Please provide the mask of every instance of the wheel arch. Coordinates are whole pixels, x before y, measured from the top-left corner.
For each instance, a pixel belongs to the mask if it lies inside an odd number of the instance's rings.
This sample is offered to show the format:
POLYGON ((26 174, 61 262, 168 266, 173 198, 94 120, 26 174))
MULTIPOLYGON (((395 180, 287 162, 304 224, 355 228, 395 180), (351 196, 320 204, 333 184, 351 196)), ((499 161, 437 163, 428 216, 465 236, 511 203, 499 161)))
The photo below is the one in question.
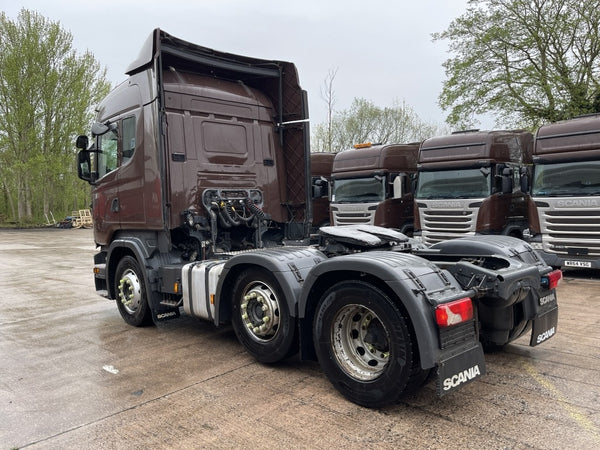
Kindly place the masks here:
MULTIPOLYGON (((388 295, 406 315, 413 335, 416 340, 417 352, 423 369, 428 369, 435 365, 439 351, 438 346, 438 335, 434 324, 431 307, 422 296, 413 290, 412 281, 401 276, 399 272, 375 258, 357 260, 349 257, 346 262, 342 257, 329 260, 313 269, 306 280, 300 299, 298 307, 300 322, 301 359, 313 360, 316 358, 312 333, 314 316, 317 304, 327 289, 339 282, 359 279, 370 283, 388 295)), ((411 255, 405 255, 416 264, 424 264, 422 259, 411 255)))
POLYGON ((231 299, 236 278, 246 270, 254 268, 260 269, 270 273, 276 280, 284 295, 290 314, 294 318, 298 317, 298 302, 304 281, 311 268, 319 261, 326 258, 320 252, 310 249, 299 250, 295 249, 273 249, 257 252, 251 252, 234 256, 226 262, 218 282, 216 291, 215 320, 215 326, 230 321, 231 317, 231 299))
MULTIPOLYGON (((146 261, 151 256, 148 251, 136 237, 132 239, 119 239, 112 242, 107 252, 106 259, 106 268, 107 286, 109 298, 116 299, 115 282, 116 270, 120 260, 125 256, 131 256, 136 259, 142 270, 146 268, 146 261)), ((145 272, 144 281, 147 294, 151 292, 151 287, 148 278, 149 278, 145 272)))
POLYGON ((218 326, 231 321, 232 309, 232 297, 236 279, 243 273, 248 270, 255 269, 263 270, 273 275, 282 290, 291 315, 296 316, 296 306, 295 302, 290 302, 290 298, 296 298, 286 281, 286 279, 281 272, 270 270, 269 265, 261 264, 260 260, 251 262, 239 262, 232 264, 226 264, 219 278, 216 293, 216 299, 214 323, 218 326))

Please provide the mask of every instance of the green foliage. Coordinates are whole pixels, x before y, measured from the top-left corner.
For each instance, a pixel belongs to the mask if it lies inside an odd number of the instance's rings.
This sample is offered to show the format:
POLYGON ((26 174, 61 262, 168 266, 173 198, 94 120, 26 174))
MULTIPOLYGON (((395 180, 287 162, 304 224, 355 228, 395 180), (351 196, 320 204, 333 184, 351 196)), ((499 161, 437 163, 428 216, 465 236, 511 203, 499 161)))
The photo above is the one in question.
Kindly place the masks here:
POLYGON ((533 128, 544 122, 566 119, 577 115, 600 111, 599 60, 600 44, 600 0, 471 0, 465 14, 454 20, 446 31, 433 35, 434 40, 448 40, 451 57, 444 64, 447 77, 439 100, 442 107, 450 111, 447 122, 464 128, 473 124, 475 115, 491 113, 505 126, 523 126, 533 128))
POLYGON ((381 108, 369 101, 361 98, 355 98, 350 108, 339 112, 332 116, 331 122, 317 125, 312 137, 311 145, 312 151, 321 152, 336 152, 353 147, 356 144, 368 142, 375 143, 406 143, 419 141, 441 133, 437 126, 423 122, 410 106, 403 103, 388 107, 381 108))
POLYGON ((0 187, 0 217, 19 223, 37 223, 45 221, 45 215, 52 211, 57 219, 69 214, 71 210, 87 207, 89 203, 89 189, 77 181, 75 161, 74 137, 88 128, 93 116, 93 107, 111 88, 105 79, 106 73, 95 60, 91 53, 77 54, 72 46, 72 36, 55 23, 34 12, 22 8, 16 21, 11 21, 4 13, 0 13, 0 187))

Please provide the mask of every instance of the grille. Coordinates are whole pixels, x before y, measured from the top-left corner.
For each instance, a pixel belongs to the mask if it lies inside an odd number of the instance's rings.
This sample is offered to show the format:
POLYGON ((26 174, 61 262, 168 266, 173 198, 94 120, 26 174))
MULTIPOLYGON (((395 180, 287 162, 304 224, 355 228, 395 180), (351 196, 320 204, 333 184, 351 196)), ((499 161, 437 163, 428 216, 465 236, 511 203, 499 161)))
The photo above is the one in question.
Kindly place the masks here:
POLYGON ((342 225, 363 224, 374 225, 374 220, 377 204, 373 205, 366 205, 354 204, 348 205, 342 204, 338 204, 331 207, 334 221, 334 225, 342 225))
POLYGON ((550 253, 567 256, 581 256, 600 257, 600 210, 556 210, 551 207, 538 207, 542 231, 545 235, 544 244, 544 250, 550 253))
POLYGON ((428 209, 421 210, 422 237, 425 244, 431 244, 450 239, 461 237, 472 233, 476 217, 475 211, 466 209, 462 210, 454 210, 428 209))
POLYGON ((453 326, 441 328, 439 330, 440 348, 445 349, 461 343, 478 339, 476 326, 474 320, 469 321, 453 326))

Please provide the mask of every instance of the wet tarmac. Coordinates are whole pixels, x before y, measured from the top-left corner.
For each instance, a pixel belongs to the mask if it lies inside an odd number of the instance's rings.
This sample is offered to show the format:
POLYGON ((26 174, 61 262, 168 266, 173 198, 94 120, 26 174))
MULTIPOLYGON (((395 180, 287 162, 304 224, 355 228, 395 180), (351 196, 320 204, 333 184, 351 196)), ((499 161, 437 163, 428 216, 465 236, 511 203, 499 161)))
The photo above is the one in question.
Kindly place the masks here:
POLYGON ((142 449, 248 448, 257 449, 304 448, 516 449, 600 449, 600 275, 592 272, 567 272, 558 290, 560 310, 558 334, 539 347, 528 347, 528 339, 523 337, 500 352, 486 355, 488 375, 451 395, 437 399, 432 382, 396 406, 373 411, 344 400, 322 374, 317 364, 290 361, 275 365, 258 364, 241 347, 230 328, 217 329, 210 324, 185 316, 157 327, 133 328, 123 322, 114 303, 95 294, 91 270, 95 251, 91 229, 50 229, 27 231, 0 230, 0 450, 17 448, 46 449, 142 449))

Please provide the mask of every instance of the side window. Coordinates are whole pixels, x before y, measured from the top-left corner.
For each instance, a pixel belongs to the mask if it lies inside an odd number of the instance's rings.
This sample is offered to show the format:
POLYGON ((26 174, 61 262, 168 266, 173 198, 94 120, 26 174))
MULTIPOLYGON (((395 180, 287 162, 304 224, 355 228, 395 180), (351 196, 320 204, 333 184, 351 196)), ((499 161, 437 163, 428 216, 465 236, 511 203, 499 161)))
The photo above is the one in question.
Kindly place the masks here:
POLYGON ((97 159, 98 177, 102 177, 117 168, 118 160, 118 133, 116 127, 103 134, 97 138, 97 159))
POLYGON ((136 144, 136 117, 127 117, 127 118, 113 122, 109 131, 97 137, 97 148, 98 152, 94 153, 96 160, 93 164, 97 167, 97 176, 100 178, 126 163, 131 159, 134 153, 136 144))
POLYGON ((122 158, 121 165, 125 163, 130 160, 134 153, 136 144, 136 117, 128 117, 122 120, 122 158))

